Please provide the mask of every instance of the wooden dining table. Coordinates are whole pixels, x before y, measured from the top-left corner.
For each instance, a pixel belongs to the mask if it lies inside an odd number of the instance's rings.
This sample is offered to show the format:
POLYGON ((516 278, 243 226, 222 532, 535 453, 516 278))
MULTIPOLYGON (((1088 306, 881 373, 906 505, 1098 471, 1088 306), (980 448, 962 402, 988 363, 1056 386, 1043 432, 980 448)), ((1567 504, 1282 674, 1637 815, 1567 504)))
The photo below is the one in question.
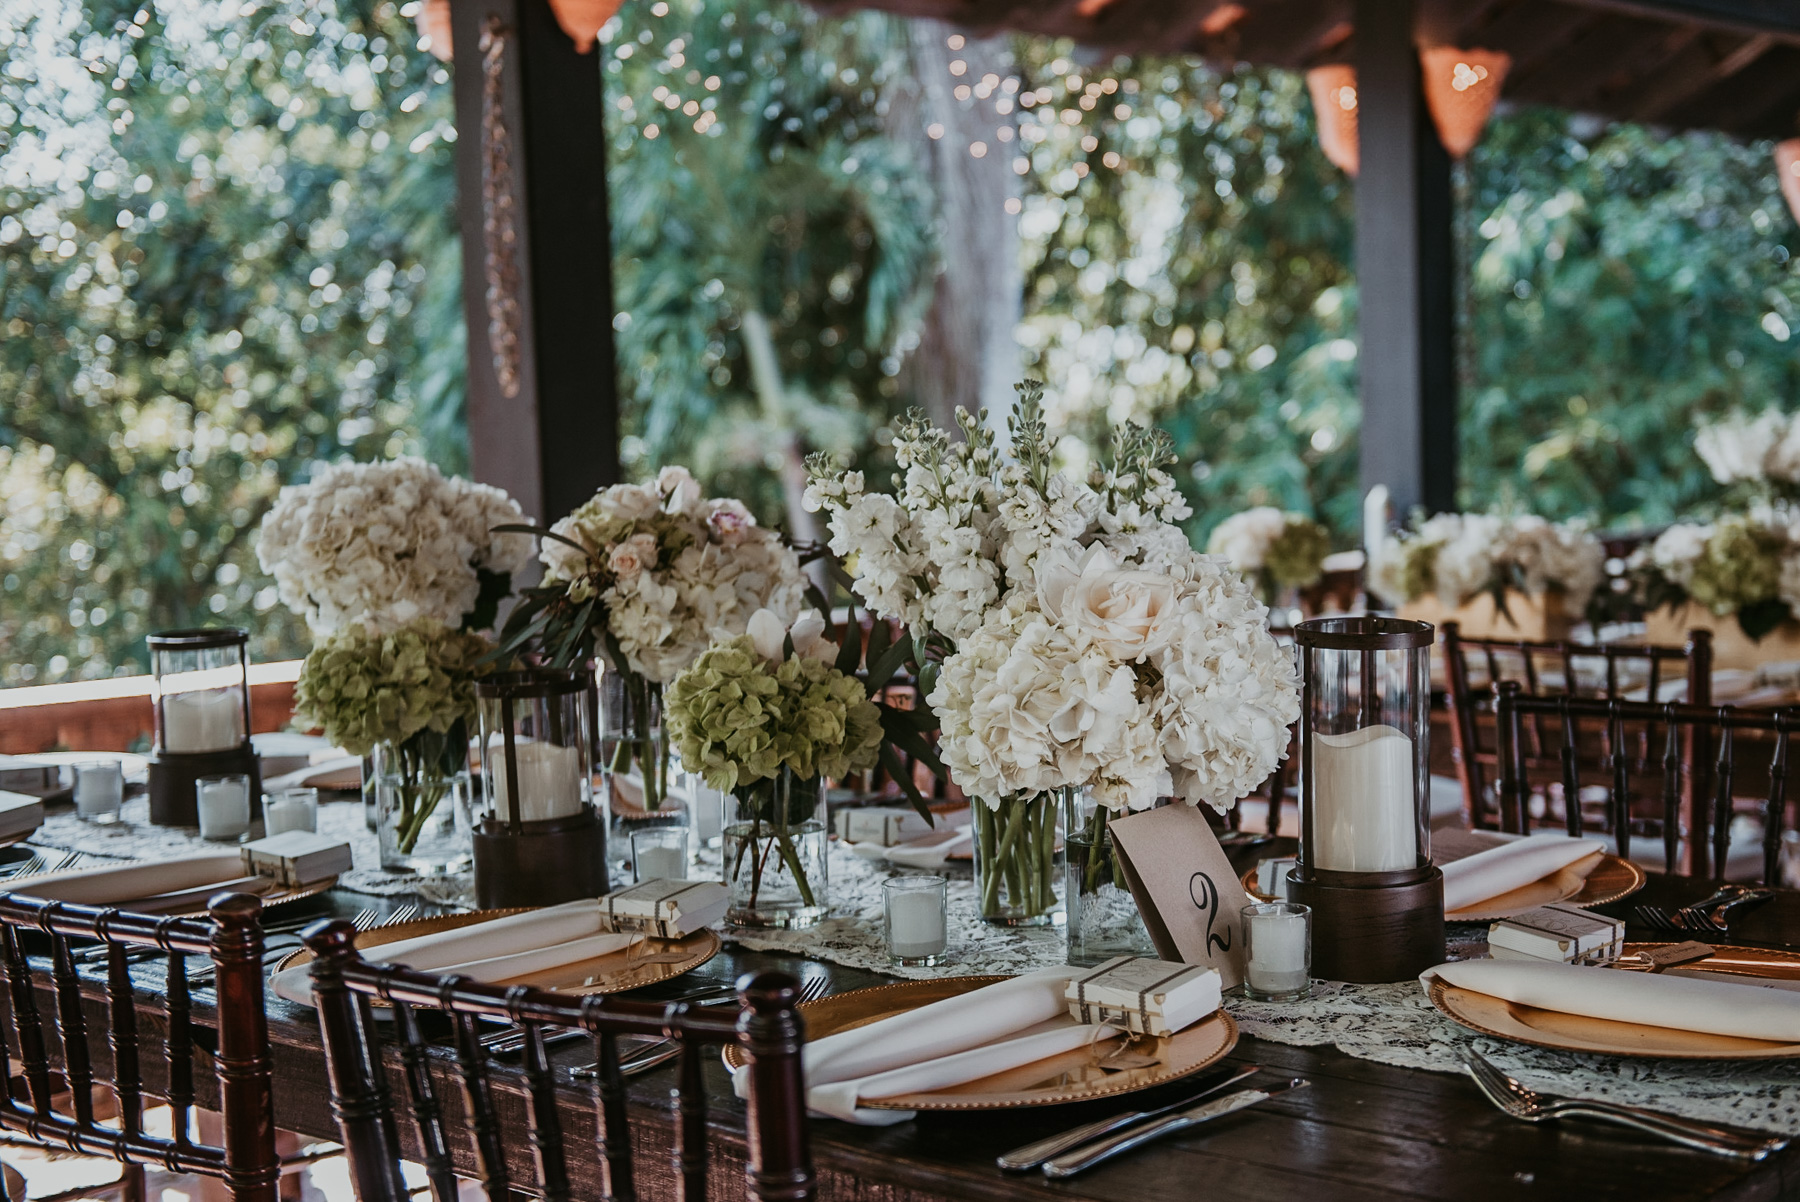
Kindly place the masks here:
MULTIPOLYGON (((1658 1143, 1620 1129, 1574 1120, 1533 1127, 1494 1110, 1466 1077, 1390 1066, 1351 1057, 1329 1046, 1295 1047, 1244 1037, 1227 1061, 1262 1066, 1271 1080, 1300 1076, 1310 1083, 1263 1104, 1126 1156, 1067 1182, 998 1172, 994 1158, 1015 1146, 1122 1109, 1163 1104, 1183 1096, 1180 1083, 1113 1101, 995 1112, 930 1114, 890 1127, 861 1127, 823 1119, 810 1124, 820 1199, 862 1202, 922 1202, 933 1199, 1092 1199, 1096 1202, 1269 1202, 1422 1198, 1466 1202, 1482 1199, 1753 1199, 1800 1196, 1800 1142, 1758 1164, 1743 1163, 1658 1143)), ((335 1139, 320 1035, 311 1010, 270 996, 276 1125, 308 1138, 335 1139)), ((630 1081, 630 1109, 641 1198, 676 1198, 671 1065, 630 1081)), ((817 960, 747 950, 728 943, 720 955, 688 975, 629 995, 644 1000, 666 999, 773 968, 805 980, 824 976, 833 993, 884 983, 890 978, 817 960)), ((575 1198, 601 1199, 591 1086, 566 1071, 593 1058, 580 1041, 553 1047, 575 1198)), ((743 1198, 743 1112, 721 1063, 709 1064, 713 1198, 743 1198)), ((522 1072, 516 1058, 501 1061, 495 1075, 501 1120, 518 1182, 534 1180, 526 1123, 522 1072)), ((1800 947, 1800 893, 1786 892, 1738 921, 1731 943, 1800 947)), ((1613 907, 1624 918, 1636 903, 1684 904, 1711 892, 1712 883, 1652 874, 1644 892, 1613 907)), ((330 891, 301 903, 322 918, 394 909, 410 900, 330 891)), ((140 1007, 151 1026, 160 1020, 160 967, 151 961, 136 968, 140 1007)), ((445 1044, 442 1073, 451 1131, 458 1130, 460 1099, 445 1044)), ((214 1022, 209 992, 194 996, 197 1022, 214 1022)), ((471 1148, 458 1146, 459 1167, 474 1174, 471 1148)), ((402 1143, 416 1153, 416 1132, 402 1120, 402 1143)), ((394 1096, 404 1097, 397 1056, 392 1061, 394 1096)), ((95 1025, 95 1060, 105 1064, 104 1037, 95 1025)), ((97 1007, 105 981, 92 980, 97 1007)))

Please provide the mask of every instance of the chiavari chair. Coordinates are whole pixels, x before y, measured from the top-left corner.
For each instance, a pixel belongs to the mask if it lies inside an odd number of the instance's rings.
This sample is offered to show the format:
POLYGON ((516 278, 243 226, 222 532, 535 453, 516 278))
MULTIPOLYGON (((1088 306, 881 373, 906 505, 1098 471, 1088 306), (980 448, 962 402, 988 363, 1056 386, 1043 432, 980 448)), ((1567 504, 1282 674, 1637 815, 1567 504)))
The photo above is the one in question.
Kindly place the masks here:
MULTIPOLYGON (((1704 707, 1711 703, 1712 661, 1711 632, 1694 630, 1685 646, 1613 644, 1463 638, 1456 622, 1445 622, 1441 628, 1455 760, 1463 788, 1466 825, 1491 829, 1499 822, 1493 786, 1500 772, 1494 709, 1499 682, 1515 682, 1520 696, 1582 696, 1607 700, 1667 701, 1672 687, 1680 687, 1682 703, 1704 707)), ((1533 714, 1523 733, 1522 755, 1530 777, 1539 783, 1559 784, 1562 779, 1561 751, 1552 752, 1544 716, 1533 714)), ((1602 731, 1576 749, 1591 770, 1616 758, 1602 731)), ((1659 752, 1641 731, 1635 765, 1639 769, 1659 752)), ((1564 792, 1564 809, 1579 809, 1580 798, 1564 792)))
POLYGON ((38 1144, 121 1161, 129 1167, 121 1183, 129 1194, 142 1188, 141 1165, 220 1179, 238 1202, 274 1202, 280 1165, 276 1151, 262 961, 261 902, 251 894, 227 893, 213 898, 205 918, 158 917, 7 893, 0 895, 0 967, 4 967, 10 1041, 0 1040, 0 1082, 23 1078, 23 1098, 13 1089, 0 1099, 0 1126, 38 1144), (190 1131, 196 1103, 194 1063, 197 1047, 186 956, 208 956, 212 961, 218 1018, 215 1060, 223 1146, 195 1142, 190 1131), (139 1021, 130 963, 142 949, 166 953, 162 1029, 139 1021), (70 944, 76 939, 93 940, 107 948, 103 980, 83 979, 70 944), (161 1099, 172 1109, 172 1132, 168 1139, 145 1132, 144 1107, 161 1099), (117 1121, 108 1123, 95 1113, 95 1084, 111 1089, 117 1121), (94 1056, 95 1038, 104 1031, 104 1056, 94 1056))
MULTIPOLYGON (((1500 780, 1498 789, 1502 827, 1514 833, 1528 833, 1533 737, 1530 721, 1549 742, 1538 746, 1559 763, 1565 796, 1579 796, 1585 770, 1606 790, 1608 818, 1621 857, 1630 856, 1634 802, 1657 803, 1665 871, 1708 875, 1710 841, 1711 876, 1722 877, 1727 866, 1733 817, 1740 797, 1756 795, 1763 824, 1761 872, 1763 882, 1779 884, 1791 735, 1800 727, 1800 710, 1635 702, 1616 699, 1526 695, 1513 680, 1498 685, 1496 706, 1500 780), (1580 752, 1584 728, 1599 730, 1609 753, 1596 765, 1580 752), (1690 843, 1684 865, 1682 838, 1684 826, 1690 843), (1653 755, 1635 754, 1635 746, 1652 747, 1653 755)), ((1569 835, 1585 834, 1580 806, 1569 806, 1565 817, 1569 835)))
POLYGON ((503 1202, 516 1190, 563 1202, 571 1196, 566 1143, 543 1032, 549 1027, 579 1027, 591 1033, 595 1055, 594 1127, 603 1198, 627 1202, 639 1197, 618 1040, 632 1035, 674 1039, 680 1048, 674 1100, 674 1179, 683 1202, 704 1202, 710 1132, 702 1058, 720 1044, 737 1044, 748 1061, 746 1189, 749 1197, 767 1202, 802 1202, 815 1197, 801 1071, 802 1022, 795 1008, 797 983, 783 974, 768 973, 740 982, 740 1010, 623 1001, 597 996, 573 998, 520 986, 493 986, 363 961, 354 945, 356 930, 342 921, 317 924, 303 934, 314 954, 313 983, 333 1100, 358 1202, 404 1202, 409 1197, 400 1172, 402 1143, 390 1073, 402 1079, 417 1146, 434 1202, 453 1202, 458 1196, 457 1153, 494 1202, 503 1202), (509 1162, 495 1089, 476 1027, 481 1016, 504 1019, 524 1029, 525 1136, 532 1153, 532 1181, 524 1181, 509 1162), (417 1013, 419 1006, 443 1011, 453 1030, 453 1049, 432 1048, 417 1013), (467 1142, 459 1149, 446 1106, 451 1091, 459 1092, 467 1142), (392 1005, 392 1024, 374 1022, 372 1001, 392 1005), (384 1052, 383 1027, 391 1029, 395 1059, 384 1052))

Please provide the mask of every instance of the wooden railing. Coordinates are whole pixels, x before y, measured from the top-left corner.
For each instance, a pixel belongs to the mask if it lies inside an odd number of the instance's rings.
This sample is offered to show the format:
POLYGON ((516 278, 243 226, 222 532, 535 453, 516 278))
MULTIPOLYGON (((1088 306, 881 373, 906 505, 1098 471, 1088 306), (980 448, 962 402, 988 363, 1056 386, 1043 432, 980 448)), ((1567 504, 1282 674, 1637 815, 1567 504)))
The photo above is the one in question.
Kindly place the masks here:
MULTIPOLYGON (((148 746, 152 734, 151 676, 139 676, 0 690, 0 754, 28 754, 52 750, 115 751, 148 746)), ((292 715, 294 686, 302 661, 253 664, 249 670, 253 731, 258 733, 286 728, 292 715)))

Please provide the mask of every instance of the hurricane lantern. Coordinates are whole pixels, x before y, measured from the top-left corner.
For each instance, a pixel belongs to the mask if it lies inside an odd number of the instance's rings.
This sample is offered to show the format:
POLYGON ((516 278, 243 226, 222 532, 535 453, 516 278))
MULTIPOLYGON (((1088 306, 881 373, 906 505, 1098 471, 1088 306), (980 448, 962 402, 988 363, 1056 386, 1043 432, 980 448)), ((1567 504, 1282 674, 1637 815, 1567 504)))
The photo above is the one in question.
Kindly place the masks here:
POLYGON ((1429 842, 1429 754, 1430 650, 1435 631, 1429 623, 1377 616, 1315 618, 1294 627, 1302 677, 1301 758, 1302 841, 1296 865, 1290 870, 1291 900, 1314 909, 1313 972, 1326 979, 1365 983, 1405 981, 1445 959, 1442 874, 1431 862, 1429 842))
POLYGON ((609 891, 606 857, 606 823, 595 807, 591 773, 592 677, 589 669, 537 669, 492 675, 475 683, 482 789, 475 816, 473 846, 476 901, 481 908, 544 906, 602 895, 609 891))
POLYGON ((249 777, 253 794, 261 789, 258 762, 249 737, 252 728, 249 697, 247 631, 237 628, 210 628, 169 631, 147 636, 151 665, 154 745, 148 772, 150 822, 160 825, 194 826, 198 823, 196 783, 202 777, 243 773, 249 777))

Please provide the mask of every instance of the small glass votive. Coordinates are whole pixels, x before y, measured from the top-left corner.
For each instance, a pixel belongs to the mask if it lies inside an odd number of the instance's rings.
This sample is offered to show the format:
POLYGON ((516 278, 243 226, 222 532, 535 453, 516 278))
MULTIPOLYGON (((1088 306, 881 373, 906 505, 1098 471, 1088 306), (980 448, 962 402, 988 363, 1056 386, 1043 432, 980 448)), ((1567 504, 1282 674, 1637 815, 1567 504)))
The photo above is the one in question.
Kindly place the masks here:
POLYGON ((903 875, 888 879, 882 884, 886 922, 886 934, 891 962, 899 966, 933 966, 947 963, 946 878, 935 875, 903 875))
POLYGON ((293 788, 263 795, 264 836, 272 836, 292 831, 317 832, 318 790, 314 788, 293 788))
POLYGON ((74 771, 74 800, 79 820, 100 824, 110 824, 120 821, 123 797, 123 777, 122 766, 118 760, 97 760, 76 764, 74 771))
POLYGON ((704 852, 708 850, 716 850, 721 847, 724 822, 725 793, 713 788, 696 775, 692 777, 693 785, 689 795, 690 825, 693 835, 691 856, 694 863, 699 863, 704 852))
POLYGON ((1247 954, 1247 966, 1243 990, 1246 997, 1264 1001, 1293 1001, 1307 994, 1310 986, 1310 943, 1311 909, 1304 905, 1287 902, 1250 904, 1241 910, 1247 954))
POLYGON ((250 788, 248 775, 240 773, 200 777, 196 783, 196 800, 201 837, 209 841, 239 841, 248 831, 250 820, 250 788))
POLYGON ((632 859, 635 879, 638 883, 659 879, 681 880, 685 878, 688 837, 688 827, 664 827, 637 830, 631 833, 632 859))

